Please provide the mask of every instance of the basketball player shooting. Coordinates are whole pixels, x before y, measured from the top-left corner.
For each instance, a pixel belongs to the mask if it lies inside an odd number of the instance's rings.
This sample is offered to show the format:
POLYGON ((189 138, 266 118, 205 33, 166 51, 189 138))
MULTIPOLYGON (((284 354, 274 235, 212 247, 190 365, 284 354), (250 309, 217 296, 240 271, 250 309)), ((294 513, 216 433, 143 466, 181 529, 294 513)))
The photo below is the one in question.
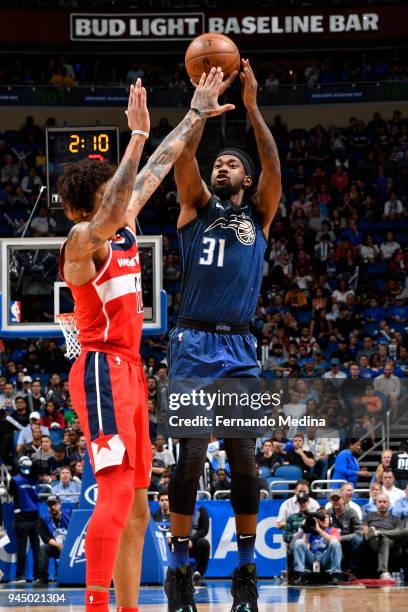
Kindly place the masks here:
POLYGON ((135 232, 135 220, 139 212, 169 171, 190 138, 199 131, 206 118, 234 109, 233 105, 219 106, 217 101, 223 78, 222 70, 213 68, 208 75, 203 74, 193 97, 190 110, 181 122, 160 145, 140 173, 136 176, 144 143, 149 134, 150 123, 145 91, 139 80, 131 87, 127 111, 128 124, 133 133, 118 170, 104 163, 86 160, 74 165, 67 165, 58 185, 66 216, 76 222, 61 250, 60 274, 72 291, 82 352, 71 369, 69 380, 71 396, 87 441, 88 451, 98 486, 98 499, 86 533, 86 611, 109 612, 109 588, 113 577, 118 608, 122 612, 136 612, 137 606, 143 539, 149 516, 146 491, 150 481, 151 460, 145 380, 139 353, 143 316, 140 263, 135 232))
MULTIPOLYGON (((243 60, 241 77, 243 101, 254 131, 262 168, 255 196, 250 200, 245 193, 254 180, 254 167, 251 159, 241 150, 229 147, 218 154, 213 167, 210 188, 203 182, 195 156, 205 124, 192 137, 175 164, 175 175, 181 208, 177 226, 183 263, 183 286, 178 325, 171 333, 169 347, 170 378, 174 379, 238 377, 258 377, 260 373, 256 355, 256 340, 249 331, 249 323, 254 316, 262 279, 264 255, 270 226, 278 207, 281 195, 280 163, 276 143, 257 106, 257 81, 248 60, 243 60)), ((191 612, 197 610, 194 602, 191 569, 188 563, 189 538, 199 478, 203 470, 208 444, 208 438, 180 439, 180 456, 169 490, 172 538, 171 566, 168 571, 165 586, 170 612, 191 612)), ((231 590, 233 597, 232 611, 257 612, 256 568, 253 562, 259 501, 255 459, 255 439, 229 438, 224 441, 231 471, 231 503, 235 513, 238 553, 238 566, 234 572, 231 590)))

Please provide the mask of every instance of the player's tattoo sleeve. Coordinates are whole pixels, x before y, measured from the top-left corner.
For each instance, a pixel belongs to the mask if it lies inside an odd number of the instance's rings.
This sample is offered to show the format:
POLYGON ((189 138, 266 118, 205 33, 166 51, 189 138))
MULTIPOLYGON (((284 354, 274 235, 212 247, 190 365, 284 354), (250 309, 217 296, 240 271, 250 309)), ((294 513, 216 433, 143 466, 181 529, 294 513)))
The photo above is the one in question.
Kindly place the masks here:
POLYGON ((142 170, 137 176, 134 186, 135 196, 134 208, 142 208, 170 170, 182 152, 188 140, 202 129, 203 120, 193 111, 189 111, 187 115, 177 127, 169 134, 152 155, 142 170))
POLYGON ((254 132, 262 168, 262 170, 268 174, 273 174, 278 175, 280 181, 280 161, 277 146, 273 136, 268 126, 263 118, 259 109, 257 107, 249 112, 249 116, 254 132))

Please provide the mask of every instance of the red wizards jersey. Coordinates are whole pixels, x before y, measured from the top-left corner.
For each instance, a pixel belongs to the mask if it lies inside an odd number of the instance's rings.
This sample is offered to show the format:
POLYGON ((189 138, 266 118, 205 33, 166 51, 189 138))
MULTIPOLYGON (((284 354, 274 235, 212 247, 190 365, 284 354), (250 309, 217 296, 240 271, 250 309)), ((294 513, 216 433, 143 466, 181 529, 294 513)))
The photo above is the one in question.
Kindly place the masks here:
MULTIPOLYGON (((141 269, 136 236, 131 228, 127 227, 119 230, 115 238, 108 241, 108 252, 105 262, 95 276, 84 285, 76 286, 67 283, 74 297, 77 326, 79 331, 78 339, 85 350, 93 350, 103 352, 113 352, 134 360, 138 358, 142 330, 143 316, 141 269)), ((60 265, 60 276, 64 280, 63 274, 65 242, 61 248, 60 265)))

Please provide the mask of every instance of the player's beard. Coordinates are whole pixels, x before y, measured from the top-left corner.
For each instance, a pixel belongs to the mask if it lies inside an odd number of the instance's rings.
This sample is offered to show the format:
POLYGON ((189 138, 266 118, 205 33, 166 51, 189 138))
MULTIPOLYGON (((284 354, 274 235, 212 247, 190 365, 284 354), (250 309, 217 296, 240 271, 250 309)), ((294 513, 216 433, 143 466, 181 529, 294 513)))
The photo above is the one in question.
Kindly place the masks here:
POLYGON ((231 199, 231 196, 238 194, 242 187, 242 183, 238 183, 234 184, 229 181, 225 184, 221 185, 217 185, 215 182, 211 183, 211 192, 216 196, 222 201, 227 201, 231 199))

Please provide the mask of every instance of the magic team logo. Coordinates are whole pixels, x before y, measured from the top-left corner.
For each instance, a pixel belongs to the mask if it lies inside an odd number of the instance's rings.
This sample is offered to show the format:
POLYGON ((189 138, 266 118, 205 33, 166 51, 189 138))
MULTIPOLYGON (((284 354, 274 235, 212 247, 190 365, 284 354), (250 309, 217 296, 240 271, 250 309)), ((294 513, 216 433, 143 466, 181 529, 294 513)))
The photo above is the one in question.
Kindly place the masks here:
POLYGON ((223 217, 219 218, 206 228, 205 233, 213 229, 219 228, 226 229, 230 229, 234 231, 237 238, 241 243, 248 246, 253 244, 255 241, 256 234, 254 225, 252 219, 244 215, 231 214, 227 219, 223 217))
POLYGON ((71 568, 80 563, 86 563, 85 552, 85 542, 86 532, 90 518, 86 523, 83 527, 79 535, 75 539, 74 544, 73 544, 69 553, 69 565, 71 568))

